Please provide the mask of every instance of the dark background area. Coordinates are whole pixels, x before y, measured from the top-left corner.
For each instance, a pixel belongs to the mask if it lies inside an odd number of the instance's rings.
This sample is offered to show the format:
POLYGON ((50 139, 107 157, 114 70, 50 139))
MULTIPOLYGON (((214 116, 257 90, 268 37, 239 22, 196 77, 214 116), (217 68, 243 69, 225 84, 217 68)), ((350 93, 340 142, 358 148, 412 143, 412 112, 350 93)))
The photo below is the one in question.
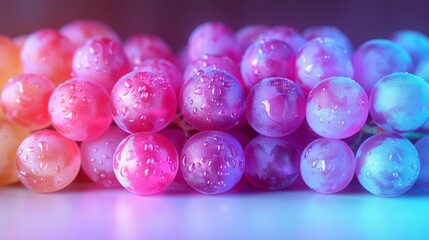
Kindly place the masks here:
POLYGON ((368 39, 384 37, 400 29, 414 29, 429 35, 429 4, 424 1, 391 1, 363 0, 359 1, 333 0, 320 1, 300 0, 235 0, 191 0, 187 1, 161 0, 122 1, 116 0, 76 0, 72 1, 50 0, 0 0, 0 34, 8 35, 12 37, 28 33, 44 27, 58 28, 70 21, 81 18, 92 18, 101 20, 112 26, 124 38, 134 33, 150 33, 158 35, 165 39, 176 50, 185 44, 190 33, 198 24, 210 20, 216 20, 223 21, 233 28, 238 29, 246 24, 259 23, 274 25, 285 25, 294 26, 300 31, 310 26, 326 24, 335 25, 344 31, 352 40, 355 47, 368 39))

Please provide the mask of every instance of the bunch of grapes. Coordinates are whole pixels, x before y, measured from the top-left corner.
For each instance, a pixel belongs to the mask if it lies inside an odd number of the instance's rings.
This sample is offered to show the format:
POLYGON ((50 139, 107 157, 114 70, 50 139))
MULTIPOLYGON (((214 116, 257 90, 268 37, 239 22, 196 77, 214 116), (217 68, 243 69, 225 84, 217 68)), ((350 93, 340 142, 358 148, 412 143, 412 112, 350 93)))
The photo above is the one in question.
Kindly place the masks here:
POLYGON ((0 86, 1 90, 0 133, 2 156, 0 160, 0 186, 20 181, 31 190, 44 193, 59 191, 72 183, 81 169, 95 183, 102 187, 123 187, 132 193, 144 195, 161 192, 173 182, 184 183, 203 194, 218 194, 230 190, 244 177, 254 186, 267 190, 285 189, 300 178, 314 191, 327 194, 342 191, 356 177, 364 188, 378 196, 391 197, 403 194, 415 184, 429 191, 429 42, 429 38, 421 33, 409 30, 397 32, 388 38, 370 40, 355 49, 346 35, 340 30, 331 26, 310 27, 301 33, 293 27, 283 26, 249 25, 235 31, 222 22, 205 22, 191 33, 184 50, 175 56, 169 45, 159 37, 144 33, 131 36, 123 42, 114 29, 97 20, 77 20, 57 29, 43 29, 16 39, 0 35, 0 86))

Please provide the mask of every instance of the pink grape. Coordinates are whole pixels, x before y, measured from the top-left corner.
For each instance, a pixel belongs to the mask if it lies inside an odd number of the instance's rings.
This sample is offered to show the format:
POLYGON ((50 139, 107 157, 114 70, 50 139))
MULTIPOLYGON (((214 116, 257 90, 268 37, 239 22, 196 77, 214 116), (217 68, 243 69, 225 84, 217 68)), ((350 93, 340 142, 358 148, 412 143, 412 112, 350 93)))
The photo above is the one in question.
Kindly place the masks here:
POLYGON ((130 133, 145 132, 156 132, 162 130, 172 121, 177 109, 177 102, 175 93, 173 87, 163 75, 140 71, 134 71, 124 76, 117 82, 113 88, 110 96, 113 118, 117 125, 123 130, 130 133))
POLYGON ((80 147, 82 159, 82 168, 85 173, 93 182, 102 187, 116 187, 120 185, 113 171, 113 156, 117 147, 122 140, 129 135, 116 126, 111 126, 100 136, 92 140, 82 142, 80 147))
POLYGON ((63 35, 67 37, 76 48, 80 47, 88 40, 95 37, 103 37, 112 39, 116 41, 120 41, 120 37, 119 37, 118 33, 105 23, 103 22, 91 19, 82 19, 80 20, 76 20, 66 24, 66 25, 62 26, 59 30, 63 35))
POLYGON ((225 55, 229 57, 235 61, 239 61, 241 56, 240 51, 240 47, 237 40, 236 40, 234 31, 228 26, 221 22, 207 22, 200 25, 194 29, 190 36, 188 40, 188 52, 190 60, 193 61, 207 54, 214 55, 225 55))
POLYGON ((305 117, 305 97, 301 89, 293 82, 287 79, 275 77, 276 78, 266 78, 254 86, 249 93, 247 97, 246 112, 247 120, 254 130, 263 135, 274 137, 279 137, 288 135, 297 129, 303 121, 305 117))
POLYGON ((308 123, 312 130, 322 137, 340 139, 349 137, 358 132, 364 125, 368 115, 369 107, 368 97, 363 88, 356 82, 349 78, 341 77, 332 77, 319 82, 310 92, 307 98, 306 113, 306 118, 308 123))
POLYGON ((100 84, 110 93, 113 86, 118 80, 121 77, 130 71, 130 66, 127 57, 124 52, 120 43, 114 40, 107 38, 94 38, 89 40, 83 45, 75 51, 73 58, 73 72, 76 77, 87 78, 100 84))
POLYGON ((357 49, 353 55, 354 79, 364 88, 368 95, 370 94, 371 90, 378 80, 389 74, 397 72, 411 72, 413 69, 413 63, 411 58, 404 48, 397 44, 391 41, 382 39, 374 39, 364 43, 357 49))
POLYGON ((350 53, 333 39, 325 38, 316 38, 306 43, 299 52, 296 59, 296 81, 300 86, 306 95, 317 83, 324 79, 336 76, 353 77, 353 68, 350 53))
POLYGON ((243 89, 237 79, 227 72, 218 70, 210 70, 200 72, 184 83, 181 91, 180 100, 180 106, 183 116, 187 123, 199 130, 227 130, 238 124, 244 112, 245 106, 245 98, 243 89))
POLYGON ((273 77, 282 77, 290 79, 293 79, 295 72, 294 65, 295 67, 295 54, 289 45, 282 41, 278 40, 261 40, 252 44, 246 51, 243 56, 241 63, 241 72, 245 86, 250 90, 252 86, 256 84, 264 78, 273 77))
POLYGON ((217 194, 225 192, 229 190, 238 183, 243 174, 245 161, 244 153, 243 149, 238 141, 230 135, 226 133, 218 131, 205 131, 197 133, 186 142, 181 154, 181 160, 180 167, 185 181, 194 189, 199 192, 206 194, 217 194))
POLYGON ((299 176, 299 167, 301 151, 292 138, 276 138, 260 135, 252 140, 245 148, 245 155, 246 161, 244 174, 249 182, 260 188, 268 190, 277 190, 286 188, 295 182, 299 176))
POLYGON ((19 181, 15 168, 16 162, 16 153, 19 146, 22 140, 29 135, 29 132, 23 129, 13 125, 6 120, 0 120, 0 143, 1 141, 0 150, 1 153, 0 158, 0 186, 5 185, 11 184, 19 181))
POLYGON ((256 24, 254 25, 247 25, 238 30, 235 35, 239 45, 240 45, 241 52, 244 53, 247 48, 254 42, 258 40, 259 35, 269 29, 268 25, 256 24))
POLYGON ((355 160, 353 152, 347 144, 340 140, 333 139, 319 138, 308 145, 304 150, 301 156, 301 162, 300 169, 302 178, 308 187, 317 192, 326 194, 338 192, 346 188, 353 178, 355 169, 355 160))
POLYGON ((320 26, 315 26, 308 28, 303 31, 303 35, 307 41, 310 41, 317 38, 330 38, 334 40, 340 45, 347 50, 348 53, 351 54, 353 53, 353 46, 350 40, 347 36, 346 34, 336 27, 327 25, 322 25, 320 26))
POLYGON ((48 108, 53 127, 62 135, 70 139, 77 141, 87 141, 95 138, 106 132, 112 121, 112 115, 110 109, 110 102, 109 95, 103 87, 95 82, 80 78, 73 78, 63 83, 54 90, 49 100, 48 108))
POLYGON ((141 65, 142 62, 148 59, 155 58, 166 59, 164 60, 173 61, 173 54, 172 50, 168 44, 162 39, 154 35, 146 34, 137 34, 131 36, 123 43, 123 47, 131 65, 134 70, 138 69, 141 65))
POLYGON ((22 74, 11 78, 4 88, 1 94, 1 106, 6 116, 10 121, 19 126, 28 130, 38 130, 47 127, 51 124, 49 116, 48 107, 49 98, 55 87, 53 83, 47 78, 34 74, 22 74))
POLYGON ((26 39, 21 52, 21 58, 23 70, 24 73, 32 73, 44 76, 51 80, 56 85, 58 85, 71 77, 71 73, 72 71, 71 66, 73 54, 75 48, 69 40, 58 31, 51 29, 42 29, 30 34, 26 39))
POLYGON ((35 132, 23 140, 18 149, 16 160, 16 170, 21 183, 32 191, 43 193, 56 192, 70 185, 77 175, 81 164, 81 160, 80 151, 77 143, 66 138, 57 132, 52 130, 44 130, 35 132))
POLYGON ((304 38, 295 28, 287 26, 274 26, 261 33, 258 37, 258 39, 269 40, 278 40, 282 41, 286 43, 293 49, 296 54, 305 43, 306 41, 304 38))
POLYGON ((137 70, 141 71, 150 72, 155 74, 159 74, 163 75, 166 80, 170 83, 175 91, 177 98, 179 97, 180 91, 183 84, 183 76, 182 72, 176 65, 169 61, 164 59, 156 58, 151 58, 153 59, 148 59, 143 61, 137 69, 137 70))
POLYGON ((168 139, 161 135, 156 133, 141 132, 132 134, 121 141, 115 151, 113 164, 114 172, 121 185, 130 192, 137 194, 145 195, 157 193, 162 191, 173 181, 178 170, 178 154, 173 144, 168 139))

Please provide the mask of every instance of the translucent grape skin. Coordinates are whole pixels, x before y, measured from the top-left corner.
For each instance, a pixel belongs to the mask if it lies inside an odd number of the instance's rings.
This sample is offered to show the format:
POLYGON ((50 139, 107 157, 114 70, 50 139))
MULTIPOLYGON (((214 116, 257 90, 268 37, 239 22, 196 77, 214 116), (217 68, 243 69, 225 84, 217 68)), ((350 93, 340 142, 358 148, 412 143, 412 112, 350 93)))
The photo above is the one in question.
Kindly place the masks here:
MULTIPOLYGON (((162 135, 171 141, 175 147, 179 155, 180 155, 183 147, 187 139, 186 136, 187 138, 185 131, 181 129, 177 128, 167 128, 163 130, 158 133, 162 135)), ((174 182, 182 184, 186 184, 186 182, 183 177, 181 171, 178 171, 174 180, 174 182)))
POLYGON ((335 193, 340 191, 347 187, 353 178, 355 170, 355 157, 353 152, 347 144, 341 140, 323 138, 319 138, 310 143, 304 150, 301 156, 301 162, 300 167, 301 175, 306 185, 316 192, 327 194, 335 193))
POLYGON ((162 39, 157 36, 149 34, 138 34, 130 36, 123 44, 123 47, 126 54, 133 70, 138 69, 143 61, 154 58, 167 60, 172 62, 173 58, 173 52, 169 45, 162 39))
POLYGON ((391 133, 384 133, 375 135, 369 138, 362 143, 356 154, 356 176, 363 187, 370 192, 381 197, 394 197, 402 194, 408 191, 414 184, 419 176, 420 168, 420 162, 417 150, 409 140, 399 135, 391 133))
POLYGON ((415 71, 415 75, 416 75, 422 78, 427 82, 429 83, 429 57, 422 59, 417 66, 415 71))
POLYGON ((388 75, 379 80, 372 90, 370 96, 370 113, 373 120, 381 127, 389 132, 400 133, 408 132, 416 130, 422 126, 429 117, 429 84, 419 77, 408 73, 394 73, 389 75, 388 75))
POLYGON ((18 149, 16 159, 16 170, 21 183, 32 191, 44 193, 56 192, 70 185, 77 175, 81 164, 81 157, 79 148, 77 143, 64 137, 54 130, 42 130, 31 134, 23 140, 18 149))
POLYGON ((353 53, 353 46, 350 40, 347 36, 346 34, 336 27, 327 25, 323 25, 319 26, 316 26, 310 27, 304 30, 302 34, 307 41, 318 38, 329 38, 333 39, 340 45, 347 50, 348 53, 351 54, 353 53))
POLYGON ((245 158, 243 149, 238 141, 230 135, 226 133, 218 131, 203 131, 194 135, 186 142, 181 154, 180 167, 183 176, 188 185, 197 191, 206 194, 219 194, 227 191, 236 185, 242 176, 244 171, 245 158))
POLYGON ((383 77, 389 74, 397 72, 413 72, 413 62, 406 50, 399 45, 391 41, 383 39, 373 39, 362 44, 354 53, 352 58, 354 70, 354 74, 353 78, 364 88, 368 95, 369 95, 374 85, 383 77))
POLYGON ((333 39, 327 38, 316 38, 306 43, 300 50, 297 55, 296 62, 296 81, 306 95, 318 82, 327 78, 336 76, 351 77, 353 76, 353 68, 350 53, 333 39))
POLYGON ((178 154, 173 144, 165 137, 156 133, 142 132, 129 135, 119 144, 115 151, 113 164, 114 172, 121 185, 130 192, 141 195, 145 195, 154 194, 162 191, 173 181, 178 170, 178 154))
POLYGON ((113 88, 110 97, 111 104, 111 109, 115 123, 123 130, 129 133, 146 132, 157 132, 163 129, 173 120, 177 107, 177 99, 173 88, 169 82, 161 75, 148 72, 134 71, 120 78, 113 88))
POLYGON ((289 26, 285 26, 279 25, 280 26, 275 26, 271 27, 265 31, 261 32, 258 37, 258 40, 279 40, 284 42, 288 44, 295 53, 297 53, 301 47, 305 44, 306 41, 302 35, 294 28, 289 26))
POLYGON ((418 186, 423 189, 427 191, 429 191, 429 135, 418 140, 414 145, 416 149, 418 152, 420 160, 420 173, 417 179, 416 184, 418 186))
POLYGON ((32 131, 42 129, 47 127, 51 124, 49 116, 48 107, 49 98, 55 87, 51 81, 45 77, 34 74, 21 74, 10 79, 4 88, 1 94, 1 106, 8 120, 21 127, 32 131))
POLYGON ((25 73, 35 73, 46 77, 52 81, 56 86, 65 81, 70 79, 72 71, 71 66, 73 54, 75 49, 71 42, 57 30, 49 29, 42 29, 30 34, 26 39, 20 55, 24 74, 25 73))
POLYGON ((297 129, 303 121, 305 117, 305 97, 301 89, 293 82, 287 79, 275 77, 273 78, 266 78, 254 86, 248 94, 246 104, 246 116, 249 123, 255 131, 265 136, 278 137, 285 136, 291 133, 297 129))
POLYGON ((250 142, 245 148, 245 157, 246 161, 244 174, 248 181, 261 189, 270 190, 278 190, 283 189, 293 184, 299 176, 299 167, 301 150, 294 142, 294 140, 290 138, 276 138, 259 135, 250 142))
POLYGON ((249 90, 256 84, 263 79, 270 77, 285 77, 283 78, 293 79, 295 72, 294 66, 295 64, 295 54, 291 47, 283 41, 272 39, 274 40, 261 40, 254 43, 247 49, 243 56, 240 67, 244 83, 249 90))
POLYGON ((113 156, 117 147, 122 140, 130 134, 123 131, 119 128, 115 126, 111 126, 100 136, 95 139, 89 141, 85 141, 81 143, 80 147, 82 159, 82 169, 88 178, 99 186, 108 188, 111 187, 118 187, 120 185, 113 170, 113 156))
POLYGON ((180 106, 184 119, 191 125, 200 131, 207 130, 218 130, 225 131, 238 124, 244 113, 245 107, 245 98, 243 89, 237 79, 227 72, 218 70, 210 70, 201 72, 185 82, 182 88, 180 98, 180 106))
POLYGON ((341 77, 332 77, 319 82, 310 92, 307 98, 306 111, 306 118, 308 123, 312 130, 322 137, 329 138, 340 139, 350 137, 359 131, 363 126, 368 117, 369 103, 367 95, 362 87, 356 82, 349 78, 341 77))
POLYGON ((79 19, 81 20, 76 20, 68 23, 60 28, 59 32, 69 39, 76 48, 80 47, 88 40, 95 37, 103 37, 112 39, 116 41, 120 41, 120 37, 119 37, 118 33, 105 23, 97 20, 91 19, 79 19))
POLYGON ((413 60, 414 66, 418 66, 423 59, 429 55, 429 38, 424 34, 416 31, 410 30, 402 30, 394 33, 390 38, 393 42, 398 44, 404 48, 409 54, 413 60))
POLYGON ((121 77, 130 71, 130 65, 127 57, 120 43, 114 40, 107 38, 92 38, 75 51, 73 58, 73 72, 75 77, 87 78, 100 84, 110 93, 113 86, 118 80, 121 77))
POLYGON ((109 95, 105 89, 100 85, 90 80, 79 78, 73 78, 63 83, 54 90, 49 100, 48 106, 50 118, 53 126, 59 133, 68 138, 77 141, 89 141, 103 134, 109 127, 112 121, 112 115, 110 109, 110 100, 109 95))
POLYGON ((20 53, 20 49, 18 45, 13 42, 11 38, 1 35, 0 36, 0 57, 1 55, 0 62, 0 91, 5 86, 9 78, 13 76, 18 75, 22 71, 21 66, 20 53))
POLYGON ((15 170, 16 160, 16 153, 20 143, 23 139, 29 135, 29 132, 23 129, 13 125, 6 120, 0 120, 0 143, 1 141, 0 150, 1 153, 0 158, 0 186, 5 185, 11 184, 19 181, 18 177, 15 170))
POLYGON ((215 55, 225 55, 238 62, 241 58, 240 46, 237 40, 236 40, 234 31, 230 27, 225 24, 221 22, 213 22, 207 22, 200 25, 193 30, 188 40, 188 54, 191 61, 195 60, 206 54, 215 55))
POLYGON ((241 28, 237 31, 236 31, 235 35, 239 45, 242 53, 244 53, 249 46, 258 39, 259 35, 270 28, 266 25, 260 24, 255 24, 253 25, 247 25, 241 28))

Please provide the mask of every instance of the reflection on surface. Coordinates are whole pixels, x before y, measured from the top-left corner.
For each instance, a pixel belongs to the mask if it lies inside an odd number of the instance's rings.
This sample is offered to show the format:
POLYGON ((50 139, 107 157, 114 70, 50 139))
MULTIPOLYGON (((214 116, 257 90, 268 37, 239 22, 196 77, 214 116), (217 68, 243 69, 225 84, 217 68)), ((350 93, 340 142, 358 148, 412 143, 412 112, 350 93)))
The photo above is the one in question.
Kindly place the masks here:
POLYGON ((381 198, 368 193, 355 183, 339 194, 327 195, 315 193, 298 183, 284 191, 267 192, 258 190, 244 183, 225 194, 212 196, 200 194, 185 186, 176 184, 170 187, 163 194, 148 196, 136 196, 122 189, 101 189, 89 183, 77 183, 62 191, 51 194, 39 194, 31 192, 20 185, 14 185, 0 188, 0 239, 38 239, 42 237, 55 239, 95 239, 217 239, 232 238, 249 239, 261 238, 322 239, 330 238, 350 239, 389 238, 429 238, 427 223, 429 219, 429 193, 414 187, 405 195, 395 198, 381 198))

